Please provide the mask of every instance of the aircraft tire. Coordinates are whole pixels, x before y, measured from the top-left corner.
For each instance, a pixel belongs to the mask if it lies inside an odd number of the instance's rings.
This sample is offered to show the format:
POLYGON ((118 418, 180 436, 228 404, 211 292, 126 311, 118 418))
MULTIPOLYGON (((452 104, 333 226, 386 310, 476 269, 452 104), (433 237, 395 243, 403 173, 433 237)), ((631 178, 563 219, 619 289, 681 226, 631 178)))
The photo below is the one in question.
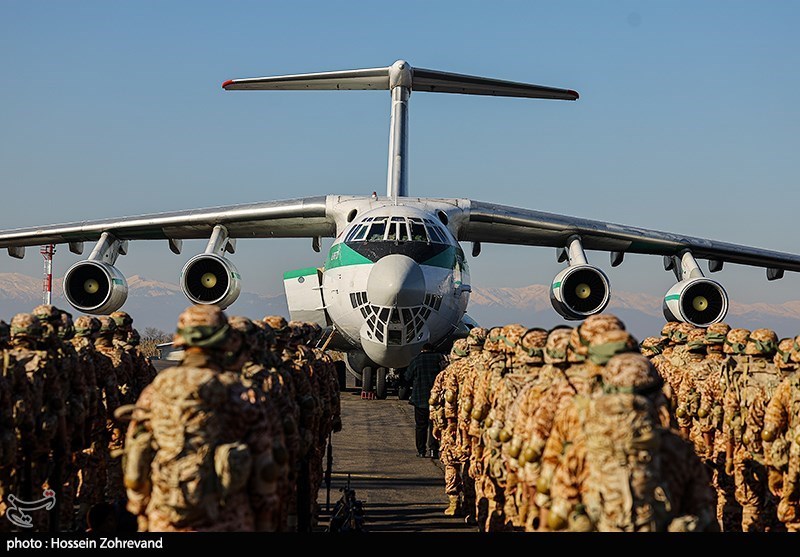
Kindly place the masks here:
POLYGON ((362 369, 362 391, 371 392, 373 388, 373 371, 372 367, 367 366, 362 369))
POLYGON ((387 384, 386 380, 387 374, 387 369, 384 367, 379 367, 376 371, 376 398, 381 399, 385 399, 387 395, 387 384))

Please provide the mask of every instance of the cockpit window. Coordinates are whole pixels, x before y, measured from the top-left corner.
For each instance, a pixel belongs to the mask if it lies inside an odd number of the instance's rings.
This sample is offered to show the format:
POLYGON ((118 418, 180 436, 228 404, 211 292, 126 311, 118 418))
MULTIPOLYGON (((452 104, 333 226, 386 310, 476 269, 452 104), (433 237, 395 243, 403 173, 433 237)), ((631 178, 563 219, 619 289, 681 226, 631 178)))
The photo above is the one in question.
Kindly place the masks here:
POLYGON ((346 242, 363 241, 374 242, 378 241, 439 243, 450 244, 447 233, 432 220, 412 217, 393 216, 395 217, 368 217, 352 228, 345 239, 346 242))

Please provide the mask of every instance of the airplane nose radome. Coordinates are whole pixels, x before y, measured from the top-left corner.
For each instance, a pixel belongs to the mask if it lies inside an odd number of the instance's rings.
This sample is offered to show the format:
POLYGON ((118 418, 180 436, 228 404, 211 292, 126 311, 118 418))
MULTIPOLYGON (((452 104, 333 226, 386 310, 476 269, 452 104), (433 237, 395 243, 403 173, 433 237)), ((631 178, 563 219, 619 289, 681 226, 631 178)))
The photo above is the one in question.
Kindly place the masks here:
POLYGON ((367 290, 368 299, 370 303, 381 306, 397 306, 404 307, 421 305, 424 299, 426 288, 423 271, 414 260, 404 255, 392 254, 381 258, 373 266, 368 277, 367 290))

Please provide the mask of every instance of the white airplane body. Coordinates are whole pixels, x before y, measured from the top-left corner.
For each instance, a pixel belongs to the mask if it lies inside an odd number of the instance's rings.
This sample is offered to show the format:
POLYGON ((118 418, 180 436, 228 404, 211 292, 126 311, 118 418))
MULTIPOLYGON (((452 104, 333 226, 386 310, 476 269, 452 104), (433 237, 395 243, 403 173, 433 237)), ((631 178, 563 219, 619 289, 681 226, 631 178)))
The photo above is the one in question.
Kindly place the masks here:
POLYGON ((355 196, 333 195, 209 208, 0 231, 0 248, 6 248, 12 257, 23 258, 26 246, 68 243, 71 251, 80 254, 86 241, 96 242, 88 258, 73 265, 64 276, 64 291, 69 304, 87 314, 108 314, 122 307, 127 297, 127 282, 115 265, 132 240, 167 240, 173 253, 180 253, 183 239, 209 238, 205 251, 189 259, 181 273, 181 287, 190 302, 228 307, 239 297, 241 277, 226 253, 235 253, 236 238, 311 237, 314 251, 320 251, 322 237, 335 238, 323 265, 284 273, 284 282, 291 318, 312 321, 329 328, 329 347, 346 352, 349 371, 366 382, 376 370, 379 388, 389 374, 406 366, 426 342, 442 347, 477 324, 466 315, 471 288, 468 265, 460 242, 472 242, 472 257, 480 253, 482 242, 556 247, 558 260, 568 264, 552 281, 550 296, 554 309, 566 319, 581 319, 605 310, 611 295, 610 281, 603 271, 589 264, 584 249, 610 252, 612 267, 621 264, 625 253, 661 254, 666 270, 674 271, 676 283, 663 298, 664 318, 705 326, 725 319, 729 296, 718 282, 705 277, 696 259, 707 259, 709 272, 721 271, 724 262, 765 267, 769 281, 781 278, 786 270, 800 271, 800 255, 472 200, 409 197, 407 177, 408 102, 412 91, 438 92, 568 100, 579 99, 575 91, 415 68, 401 60, 388 67, 225 81, 225 90, 313 90, 382 89, 391 91, 392 102, 386 196, 355 196))

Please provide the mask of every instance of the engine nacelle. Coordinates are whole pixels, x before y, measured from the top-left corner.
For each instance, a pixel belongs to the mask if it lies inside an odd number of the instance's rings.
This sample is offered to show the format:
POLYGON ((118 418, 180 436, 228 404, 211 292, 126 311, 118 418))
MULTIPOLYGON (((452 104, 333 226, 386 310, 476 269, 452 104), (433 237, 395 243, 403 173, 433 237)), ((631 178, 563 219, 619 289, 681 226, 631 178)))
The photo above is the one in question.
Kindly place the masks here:
POLYGON ((606 307, 610 299, 610 283, 608 277, 599 269, 588 264, 570 265, 557 274, 553 281, 550 293, 551 304, 556 311, 567 320, 578 320, 602 312, 606 307))
POLYGON ((704 327, 722 321, 727 314, 729 300, 725 290, 718 282, 702 277, 698 277, 677 282, 666 294, 663 303, 663 311, 665 318, 669 321, 678 321, 687 322, 697 327, 704 327))
POLYGON ((230 261, 216 254, 203 253, 195 256, 188 261, 181 272, 181 286, 182 290, 189 300, 196 304, 215 304, 224 309, 231 305, 239 296, 241 289, 241 278, 235 266, 230 261))
POLYGON ((66 299, 76 309, 88 314, 106 315, 118 310, 127 301, 128 287, 126 279, 116 267, 102 261, 92 260, 77 262, 67 270, 63 284, 63 288, 66 299))

